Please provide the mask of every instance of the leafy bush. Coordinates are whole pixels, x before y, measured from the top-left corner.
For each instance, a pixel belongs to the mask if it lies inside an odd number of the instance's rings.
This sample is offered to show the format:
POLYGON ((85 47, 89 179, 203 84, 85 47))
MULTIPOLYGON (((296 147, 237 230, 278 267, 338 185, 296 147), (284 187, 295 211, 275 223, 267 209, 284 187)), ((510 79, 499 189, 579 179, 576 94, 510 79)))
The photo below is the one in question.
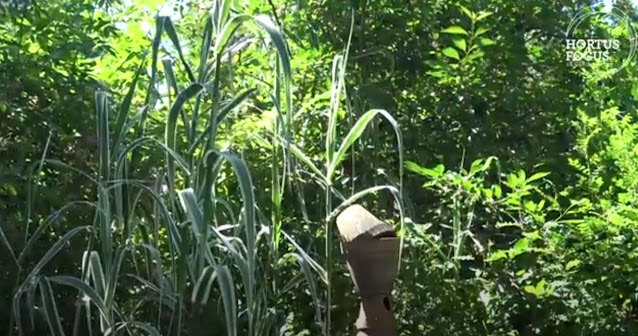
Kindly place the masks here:
MULTIPOLYGON (((502 174, 492 159, 474 161, 468 171, 445 171, 442 165, 427 170, 410 161, 408 169, 429 179, 424 188, 438 199, 430 208, 434 210, 425 224, 415 225, 406 237, 409 257, 401 278, 400 301, 404 306, 401 311, 413 318, 404 320, 407 329, 414 335, 425 332, 457 335, 469 333, 495 335, 560 335, 574 333, 588 335, 623 335, 634 332, 637 326, 633 312, 636 301, 634 281, 628 275, 635 270, 635 256, 625 250, 635 244, 636 226, 634 209, 627 206, 614 206, 599 214, 588 199, 571 200, 569 206, 561 209, 558 195, 545 195, 541 182, 550 174, 536 173, 527 178, 524 171, 502 174), (416 317, 407 312, 419 312, 416 317), (423 302, 429 303, 419 310, 423 302)), ((609 141, 618 141, 617 136, 610 136, 609 141)))

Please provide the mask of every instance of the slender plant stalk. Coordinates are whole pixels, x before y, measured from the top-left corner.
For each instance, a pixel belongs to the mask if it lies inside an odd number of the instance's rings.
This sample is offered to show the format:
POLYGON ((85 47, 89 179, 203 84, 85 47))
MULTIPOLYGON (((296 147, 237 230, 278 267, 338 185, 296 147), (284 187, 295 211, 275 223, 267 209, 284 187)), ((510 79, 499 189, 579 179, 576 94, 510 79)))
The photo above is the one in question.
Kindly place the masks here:
POLYGON ((332 247, 332 221, 329 214, 332 212, 332 187, 329 183, 326 188, 325 199, 326 204, 325 206, 326 212, 325 231, 326 237, 325 241, 326 257, 327 262, 326 266, 326 270, 328 278, 326 290, 326 306, 325 327, 324 331, 326 335, 330 335, 331 325, 332 292, 332 272, 333 268, 332 263, 333 258, 332 247))

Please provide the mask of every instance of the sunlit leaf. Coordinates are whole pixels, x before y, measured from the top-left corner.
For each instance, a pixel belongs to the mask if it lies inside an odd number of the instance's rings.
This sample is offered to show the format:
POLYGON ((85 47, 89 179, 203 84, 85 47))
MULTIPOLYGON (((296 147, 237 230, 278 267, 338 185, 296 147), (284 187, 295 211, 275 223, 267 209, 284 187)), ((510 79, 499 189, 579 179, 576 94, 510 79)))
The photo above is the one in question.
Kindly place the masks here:
POLYGON ((467 31, 463 28, 459 26, 451 26, 447 28, 446 28, 442 31, 443 33, 452 34, 469 35, 467 31))
POLYGON ((453 42, 456 47, 463 51, 466 51, 467 46, 465 40, 461 38, 455 38, 457 39, 453 39, 453 42))
POLYGON ((460 56, 457 50, 451 47, 447 47, 449 48, 446 48, 442 51, 444 55, 450 58, 457 59, 455 60, 460 60, 460 56))

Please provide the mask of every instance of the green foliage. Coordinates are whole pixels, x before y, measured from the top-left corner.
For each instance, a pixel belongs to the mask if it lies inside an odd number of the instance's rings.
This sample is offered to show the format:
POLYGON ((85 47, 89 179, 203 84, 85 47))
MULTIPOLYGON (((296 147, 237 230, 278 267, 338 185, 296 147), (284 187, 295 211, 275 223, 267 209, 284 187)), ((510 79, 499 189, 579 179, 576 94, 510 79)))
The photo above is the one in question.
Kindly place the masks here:
POLYGON ((634 332, 637 326, 631 317, 631 280, 612 280, 617 271, 634 269, 633 256, 621 256, 620 251, 633 243, 636 225, 632 220, 609 212, 603 216, 596 215, 587 202, 574 202, 564 210, 560 208, 558 199, 543 192, 541 186, 551 175, 539 172, 527 178, 524 171, 505 174, 491 168, 490 160, 476 160, 469 171, 447 172, 440 166, 428 170, 410 162, 408 169, 428 178, 425 188, 437 194, 437 202, 430 206, 436 211, 431 222, 416 226, 407 236, 408 251, 412 251, 401 280, 401 311, 407 314, 418 311, 420 315, 404 321, 406 331, 413 335, 421 332, 458 334, 473 333, 495 335, 524 335, 538 333, 546 335, 578 333, 589 334, 621 335, 634 332), (428 323, 427 316, 446 316, 440 323, 428 323), (419 266, 425 256, 428 264, 419 266), (420 283, 432 284, 421 288, 420 283), (424 310, 422 302, 429 302, 424 310), (615 220, 604 219, 615 215, 615 220))

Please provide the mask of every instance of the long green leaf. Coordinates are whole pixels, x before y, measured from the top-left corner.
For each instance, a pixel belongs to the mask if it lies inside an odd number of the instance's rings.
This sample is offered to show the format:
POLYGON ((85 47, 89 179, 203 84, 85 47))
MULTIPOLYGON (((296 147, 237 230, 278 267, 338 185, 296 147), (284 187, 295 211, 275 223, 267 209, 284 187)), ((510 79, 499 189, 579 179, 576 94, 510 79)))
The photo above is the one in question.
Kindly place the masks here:
POLYGON ((134 96, 136 87, 145 65, 145 57, 141 62, 130 85, 126 95, 120 107, 117 119, 114 130, 113 148, 119 145, 119 141, 126 135, 124 126, 128 115, 130 111, 132 100, 134 96))
POLYGON ((289 128, 293 117, 291 112, 292 107, 291 96, 292 74, 288 49, 285 38, 282 32, 273 22, 268 16, 262 15, 254 17, 254 21, 267 32, 276 48, 277 52, 279 56, 284 76, 284 89, 287 97, 286 106, 286 111, 289 118, 287 125, 289 128))
POLYGON ((45 317, 50 329, 52 335, 57 336, 61 336, 65 335, 60 321, 60 317, 57 308, 54 295, 50 283, 46 278, 42 277, 39 282, 39 286, 42 300, 42 304, 44 308, 45 317))
MULTIPOLYGON (((165 18, 161 16, 157 16, 155 21, 156 21, 155 35, 151 47, 152 51, 151 64, 151 74, 144 104, 144 106, 148 106, 148 108, 143 110, 141 115, 138 129, 135 135, 138 137, 142 135, 144 131, 145 122, 149 111, 154 104, 156 93, 155 87, 157 75, 157 64, 161 39, 164 29, 165 18)), ((136 160, 133 160, 134 163, 136 160)))
POLYGON ((215 128, 225 119, 229 112, 240 105, 251 95, 256 92, 256 89, 247 89, 239 94, 228 103, 221 108, 217 116, 216 123, 215 128))
POLYGON ((320 179, 325 180, 326 180, 326 178, 323 173, 319 170, 309 157, 304 154, 296 145, 291 144, 289 147, 291 153, 296 157, 302 162, 306 164, 311 171, 317 175, 320 179))
POLYGON ((104 298, 105 294, 106 282, 100 256, 96 251, 91 251, 89 255, 89 267, 90 273, 97 291, 100 296, 104 298))
POLYGON ((284 88, 286 96, 286 108, 288 119, 288 127, 290 128, 293 117, 292 110, 292 95, 291 91, 292 83, 292 72, 290 62, 290 57, 284 36, 280 29, 276 26, 268 16, 261 15, 257 16, 243 15, 236 15, 226 22, 220 33, 215 45, 215 50, 217 55, 221 55, 226 47, 229 40, 242 23, 252 21, 266 31, 275 46, 281 63, 284 76, 284 88))
POLYGON ((19 271, 21 268, 20 264, 17 259, 12 247, 7 238, 5 235, 4 230, 3 232, 2 227, 0 224, 0 242, 4 245, 16 266, 19 271))
MULTIPOLYGON (((165 141, 166 147, 174 151, 176 148, 177 122, 177 117, 185 102, 200 93, 204 89, 203 85, 194 83, 187 88, 179 93, 169 112, 167 119, 165 137, 165 141)), ((172 156, 167 155, 168 169, 167 171, 169 184, 169 189, 172 195, 174 189, 175 174, 174 161, 172 156)))
POLYGON ((159 297, 165 298, 169 300, 172 305, 176 304, 176 299, 173 294, 175 294, 170 292, 164 291, 161 288, 147 280, 137 275, 133 274, 125 274, 125 276, 130 277, 140 282, 143 286, 147 287, 154 292, 158 294, 159 297))
POLYGON ((186 160, 178 153, 174 150, 168 147, 163 143, 154 138, 150 137, 140 137, 135 140, 128 145, 120 154, 116 160, 116 166, 118 170, 123 170, 125 162, 127 155, 132 152, 137 148, 149 142, 157 146, 164 151, 166 155, 171 157, 174 161, 183 171, 186 175, 190 174, 186 160))
POLYGON ((25 232, 24 239, 27 240, 30 230, 32 208, 33 206, 33 196, 36 192, 38 184, 37 182, 40 177, 46 158, 53 134, 50 130, 44 150, 38 164, 38 168, 34 174, 33 170, 35 167, 35 163, 30 166, 29 169, 27 184, 27 210, 25 232))
POLYGON ((399 191, 396 187, 388 185, 383 185, 379 186, 376 186, 365 189, 354 194, 344 201, 332 211, 328 217, 331 220, 335 219, 338 215, 340 213, 348 207, 361 199, 366 196, 377 192, 383 190, 388 190, 396 197, 397 201, 401 200, 399 191))
POLYGON ((72 207, 78 205, 85 205, 93 207, 96 207, 96 204, 91 202, 85 201, 74 201, 67 204, 47 217, 44 222, 43 222, 29 239, 21 251, 18 257, 18 261, 21 265, 28 255, 32 248, 37 242, 41 236, 49 227, 53 223, 60 217, 63 212, 72 207))
POLYGON ((95 97, 97 120, 97 131, 99 166, 99 176, 101 180, 107 180, 109 176, 110 164, 110 155, 109 124, 109 108, 108 99, 104 91, 96 91, 95 97))
MULTIPOLYGON (((226 249, 230 252, 241 275, 246 294, 246 302, 248 309, 249 321, 252 320, 254 312, 254 289, 255 285, 254 274, 254 261, 248 260, 235 248, 230 239, 221 233, 214 226, 210 226, 206 230, 210 229, 226 249)), ((186 211, 191 221, 203 221, 201 212, 195 200, 196 200, 193 190, 191 188, 180 191, 180 199, 183 207, 186 211)), ((207 240, 199 240, 199 244, 200 248, 198 254, 199 266, 203 267, 202 263, 203 259, 201 256, 203 253, 211 266, 217 266, 212 256, 207 244, 207 240)), ((254 255, 254 251, 244 248, 249 255, 254 255)), ((236 242, 241 245, 241 239, 236 242)), ((242 179, 239 177, 241 187, 242 179)))
POLYGON ((83 171, 68 164, 61 161, 56 160, 52 159, 47 159, 44 161, 48 164, 66 169, 70 170, 81 175, 97 186, 98 185, 99 185, 98 181, 90 175, 83 171))
POLYGON ((130 335, 141 335, 137 333, 133 333, 130 327, 136 328, 146 332, 147 335, 154 336, 162 336, 157 329, 149 324, 136 321, 132 321, 130 322, 121 322, 104 331, 104 336, 114 335, 118 335, 121 331, 126 329, 130 335))
POLYGON ((315 309, 315 317, 317 321, 317 324, 323 328, 323 324, 321 320, 320 302, 317 287, 315 282, 315 278, 308 263, 306 258, 296 253, 290 253, 289 255, 293 256, 297 261, 303 273, 305 278, 308 285, 309 290, 314 303, 315 309))
POLYGON ((381 115, 390 122, 396 133, 400 148, 400 152, 402 152, 402 138, 398 124, 394 118, 389 113, 384 110, 375 109, 367 112, 359 118, 353 127, 344 139, 337 153, 330 163, 326 176, 329 181, 332 181, 332 178, 338 166, 345 158, 349 149, 361 136, 365 129, 375 116, 381 115))
POLYGON ((166 32, 173 44, 178 53, 178 55, 185 69, 189 79, 192 84, 197 82, 183 54, 182 48, 174 26, 172 20, 168 17, 164 17, 164 28, 166 32))
POLYGON ((216 277, 216 273, 214 267, 210 266, 205 267, 197 281, 194 286, 193 291, 191 297, 191 303, 201 302, 202 305, 206 304, 208 298, 208 294, 210 290, 210 284, 216 277), (207 283, 208 287, 207 289, 205 284, 203 288, 204 293, 203 295, 199 293, 202 291, 202 285, 207 283), (201 297, 201 299, 198 298, 201 297))
POLYGON ((210 264, 215 264, 214 260, 210 254, 210 248, 208 247, 209 225, 204 220, 203 214, 200 209, 195 195, 193 189, 189 188, 179 192, 179 198, 183 209, 185 210, 191 224, 192 230, 195 236, 197 244, 197 248, 195 251, 195 274, 201 274, 205 267, 205 263, 208 258, 210 264))
POLYGON ((91 287, 85 282, 78 278, 70 276, 54 276, 48 277, 49 281, 74 288, 80 292, 88 298, 98 309, 101 315, 104 319, 109 320, 110 310, 108 310, 102 299, 95 289, 91 287))
POLYGON ((323 267, 312 258, 308 254, 291 236, 284 231, 281 232, 287 240, 291 243, 296 250, 298 255, 300 255, 308 265, 310 265, 319 277, 323 283, 327 283, 328 279, 327 273, 323 267))
POLYGON ((168 90, 169 104, 172 104, 171 88, 175 93, 176 96, 180 91, 178 87, 177 81, 173 69, 173 63, 172 59, 168 58, 164 58, 162 61, 163 68, 165 73, 165 77, 166 83, 168 90))
POLYGON ((227 336, 237 336, 237 303, 236 301, 234 284, 231 273, 226 265, 218 265, 215 270, 224 306, 226 322, 227 336))
POLYGON ((248 252, 248 261, 252 273, 255 269, 255 260, 254 256, 256 232, 255 223, 255 199, 252 178, 247 166, 243 160, 233 153, 227 151, 220 153, 232 166, 240 186, 241 193, 244 206, 244 228, 246 231, 246 237, 248 252))
POLYGON ((84 231, 87 232, 92 232, 93 228, 90 226, 80 226, 72 229, 68 232, 55 243, 49 249, 33 268, 30 274, 26 277, 22 286, 23 286, 33 279, 52 258, 77 234, 84 231))
POLYGON ((338 119, 339 106, 345 78, 340 68, 345 67, 342 55, 336 55, 333 61, 332 72, 332 84, 330 92, 330 107, 328 119, 328 127, 326 133, 326 141, 325 143, 327 166, 332 162, 336 145, 336 139, 338 119))
POLYGON ((216 25, 218 30, 217 34, 219 31, 228 20, 230 13, 230 8, 233 0, 221 0, 219 1, 215 1, 215 12, 214 10, 216 25))
POLYGON ((107 280, 106 285, 104 299, 106 306, 112 308, 115 300, 115 292, 117 288, 118 284, 118 279, 120 275, 120 271, 124 256, 128 246, 122 245, 117 248, 115 255, 115 261, 113 265, 113 269, 111 270, 111 274, 107 275, 109 277, 105 277, 105 280, 107 280))
POLYGON ((204 84, 207 80, 206 75, 206 71, 212 42, 213 30, 213 19, 212 14, 206 15, 206 22, 203 36, 202 40, 200 57, 199 72, 199 82, 204 84))
POLYGON ((193 189, 189 188, 190 189, 183 190, 179 192, 179 197, 183 207, 185 209, 190 221, 193 226, 193 231, 198 238, 198 240, 202 239, 207 242, 208 225, 204 221, 202 214, 197 204, 197 200, 195 195, 193 189))
POLYGON ((189 152, 192 153, 196 148, 205 138, 209 136, 211 132, 213 127, 217 128, 228 114, 236 107, 243 103, 244 100, 246 99, 256 91, 256 89, 248 89, 241 93, 228 103, 221 108, 216 118, 216 121, 214 125, 208 125, 204 132, 201 133, 194 142, 190 145, 189 152))

